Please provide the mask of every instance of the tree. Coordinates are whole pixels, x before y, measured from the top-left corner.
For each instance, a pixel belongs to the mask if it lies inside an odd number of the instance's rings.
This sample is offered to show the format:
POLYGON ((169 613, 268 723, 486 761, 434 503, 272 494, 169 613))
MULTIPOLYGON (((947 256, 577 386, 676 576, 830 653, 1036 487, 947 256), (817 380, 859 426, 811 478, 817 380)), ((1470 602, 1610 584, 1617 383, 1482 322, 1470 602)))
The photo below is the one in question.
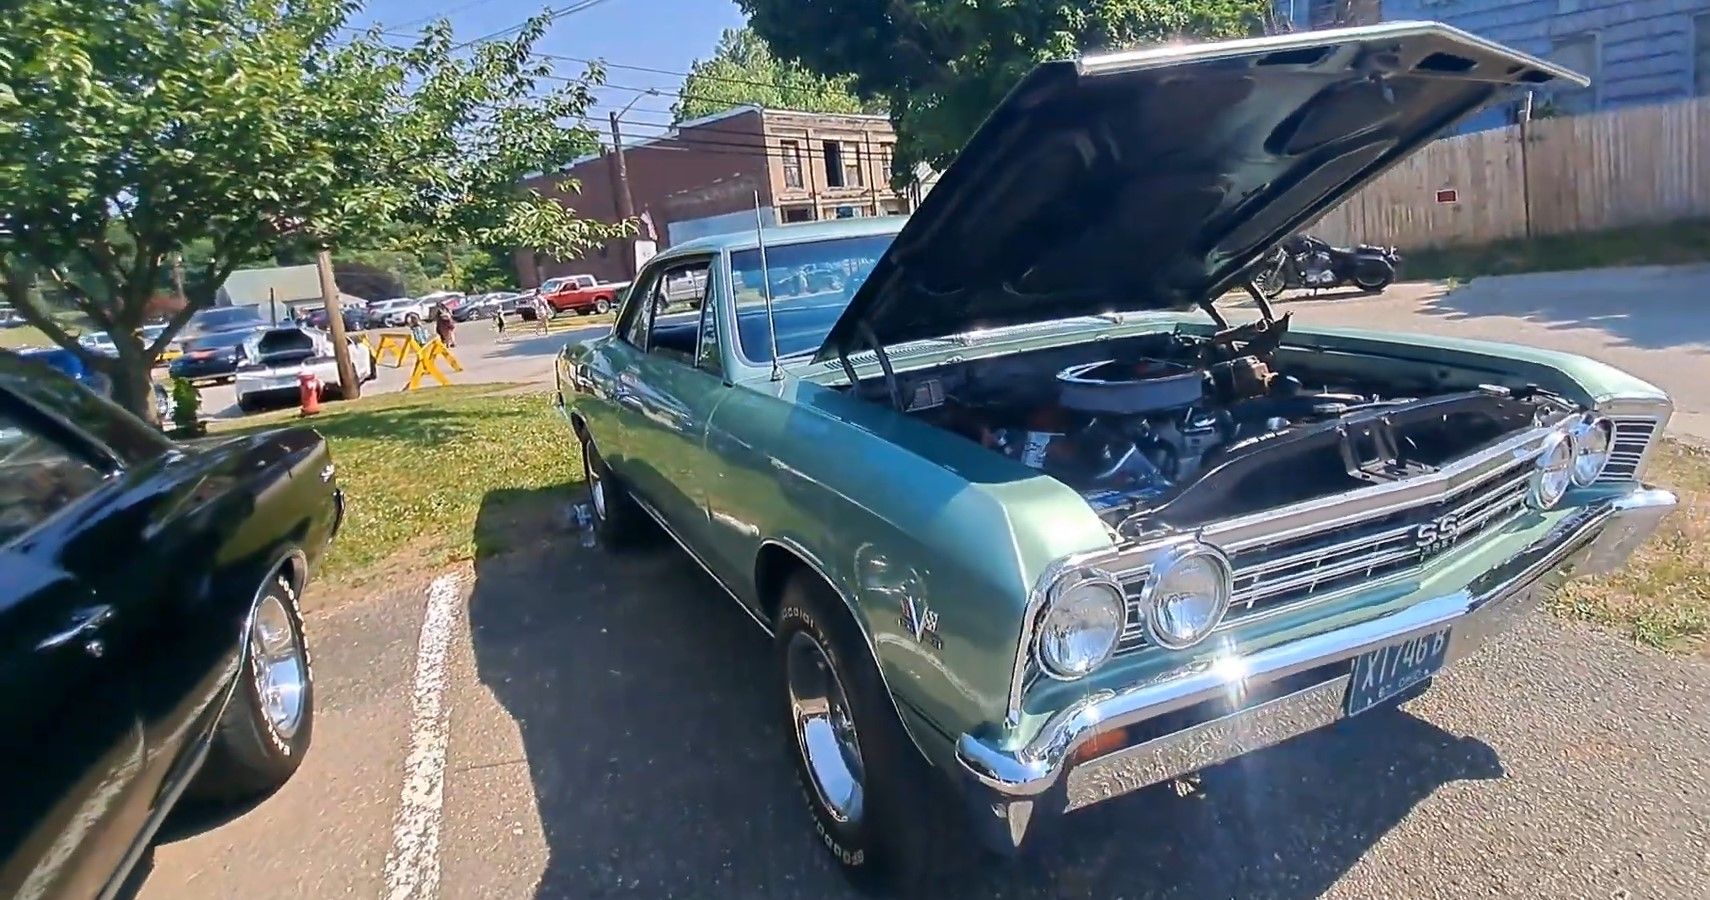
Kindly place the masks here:
POLYGON ((812 73, 799 64, 779 59, 753 30, 745 28, 724 30, 711 58, 692 62, 677 103, 672 106, 674 123, 719 112, 741 105, 750 104, 772 108, 834 113, 881 112, 883 106, 862 100, 850 90, 850 78, 829 78, 812 73))
POLYGON ((337 250, 378 232, 397 235, 397 250, 420 250, 460 243, 537 246, 568 256, 626 230, 583 220, 555 201, 519 187, 525 174, 557 171, 598 145, 593 134, 578 124, 603 73, 597 66, 576 79, 557 79, 531 52, 549 20, 537 16, 510 38, 459 48, 444 21, 428 26, 409 47, 388 46, 372 31, 345 41, 341 29, 358 7, 354 0, 12 0, 0 39, 0 273, 6 296, 24 318, 112 379, 116 401, 153 421, 149 368, 175 334, 239 265, 269 255, 281 242, 337 250), (27 287, 40 277, 113 338, 118 355, 111 359, 84 351, 27 287), (150 298, 167 279, 174 253, 185 256, 187 304, 151 344, 138 335, 150 298))
POLYGON ((942 169, 1011 87, 1037 62, 1087 51, 1125 48, 1171 40, 1239 36, 1258 31, 1269 0, 1097 0, 1069 4, 1056 0, 823 0, 809 4, 794 0, 737 0, 754 31, 780 56, 826 77, 847 77, 850 91, 885 100, 898 133, 893 174, 904 180, 920 162, 942 169))

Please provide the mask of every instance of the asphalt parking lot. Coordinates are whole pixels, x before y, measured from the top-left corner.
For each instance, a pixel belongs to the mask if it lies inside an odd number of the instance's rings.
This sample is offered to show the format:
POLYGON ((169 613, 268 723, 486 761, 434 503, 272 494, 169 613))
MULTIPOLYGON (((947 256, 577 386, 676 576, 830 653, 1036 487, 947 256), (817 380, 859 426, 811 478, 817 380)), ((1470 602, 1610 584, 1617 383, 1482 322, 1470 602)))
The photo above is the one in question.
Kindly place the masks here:
MULTIPOLYGON (((139 891, 150 900, 244 897, 816 898, 850 896, 818 843, 791 778, 766 639, 693 564, 671 546, 615 556, 543 521, 538 543, 448 574, 420 573, 359 597, 342 596, 310 615, 319 706, 314 745, 299 775, 277 794, 234 818, 194 810, 175 818, 139 891)), ((1703 897, 1710 871, 1710 659, 1668 657, 1596 630, 1538 615, 1400 710, 1377 712, 1206 772, 1187 792, 1160 787, 1072 816, 1021 860, 968 873, 945 898, 1295 897, 1703 897)), ((1702 310, 1710 268, 1630 276, 1486 278, 1458 290, 1403 284, 1384 297, 1290 302, 1307 321, 1500 338, 1587 352, 1662 384, 1676 395, 1678 433, 1709 438, 1710 314, 1702 310)), ((556 348, 593 330, 496 341, 488 323, 458 329, 464 381, 545 381, 556 348)), ((577 499, 566 489, 547 498, 561 505, 577 499)))
MULTIPOLYGON (((1191 794, 1156 788, 1074 816, 1025 859, 971 874, 950 897, 1698 897, 1709 869, 1710 667, 1645 652, 1599 632, 1538 617, 1400 711, 1379 712, 1207 772, 1191 794)), ((671 548, 614 558, 565 541, 486 561, 457 580, 446 675, 442 802, 431 805, 434 876, 407 879, 406 887, 434 883, 439 897, 850 897, 812 834, 785 757, 767 641, 692 564, 671 548)), ((401 844, 419 858, 424 820, 393 821, 396 809, 422 787, 405 775, 412 733, 412 673, 429 592, 417 586, 329 610, 311 620, 321 707, 314 746, 298 778, 236 821, 159 846, 143 898, 390 896, 387 862, 401 844)))

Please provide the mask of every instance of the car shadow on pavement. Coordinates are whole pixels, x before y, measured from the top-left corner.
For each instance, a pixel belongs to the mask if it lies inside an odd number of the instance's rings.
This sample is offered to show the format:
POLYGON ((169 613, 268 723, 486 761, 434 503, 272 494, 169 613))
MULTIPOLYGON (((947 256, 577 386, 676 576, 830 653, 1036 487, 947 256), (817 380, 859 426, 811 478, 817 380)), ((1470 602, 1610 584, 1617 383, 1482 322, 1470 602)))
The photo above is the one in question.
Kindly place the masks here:
MULTIPOLYGON (((577 533, 543 524, 544 539, 523 550, 478 557, 468 616, 479 676, 518 724, 549 855, 536 895, 542 898, 626 896, 721 898, 854 896, 814 836, 789 764, 769 641, 719 587, 661 535, 659 547, 619 554, 582 546, 577 533)), ((993 860, 958 880, 945 897, 1319 896, 1419 802, 1450 782, 1501 777, 1503 768, 1488 744, 1452 735, 1402 710, 1385 709, 1205 772, 1185 794, 1167 784, 1067 817, 1017 861, 993 860)), ((511 516, 517 500, 504 492, 481 517, 511 516)))

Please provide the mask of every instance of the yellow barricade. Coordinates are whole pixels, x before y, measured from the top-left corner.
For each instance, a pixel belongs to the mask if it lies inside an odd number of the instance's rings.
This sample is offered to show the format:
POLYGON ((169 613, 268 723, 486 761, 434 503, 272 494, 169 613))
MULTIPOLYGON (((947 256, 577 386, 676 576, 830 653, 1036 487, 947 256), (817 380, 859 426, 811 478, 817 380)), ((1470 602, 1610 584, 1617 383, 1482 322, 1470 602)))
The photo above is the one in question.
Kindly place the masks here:
POLYGON ((377 365, 387 365, 394 368, 399 368, 403 367, 406 351, 410 349, 410 345, 416 343, 411 335, 407 332, 387 332, 381 334, 378 344, 372 346, 372 354, 377 365), (395 353, 396 362, 389 363, 385 360, 388 352, 395 353))
POLYGON ((405 347, 415 354, 416 362, 409 381, 405 388, 406 391, 415 390, 419 388, 424 377, 430 376, 442 386, 450 386, 450 381, 438 367, 437 361, 444 360, 455 372, 462 372, 463 368, 460 363, 439 338, 435 337, 424 346, 410 337, 405 347))

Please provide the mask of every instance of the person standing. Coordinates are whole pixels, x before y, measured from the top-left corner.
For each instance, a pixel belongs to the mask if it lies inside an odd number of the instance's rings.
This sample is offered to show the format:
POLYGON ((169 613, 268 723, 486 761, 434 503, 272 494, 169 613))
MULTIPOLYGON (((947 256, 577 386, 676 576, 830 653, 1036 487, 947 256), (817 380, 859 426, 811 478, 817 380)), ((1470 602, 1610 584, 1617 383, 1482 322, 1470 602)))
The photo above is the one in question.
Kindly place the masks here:
POLYGON ((450 311, 443 304, 435 307, 434 317, 436 332, 441 342, 448 348, 455 347, 455 322, 450 311))

